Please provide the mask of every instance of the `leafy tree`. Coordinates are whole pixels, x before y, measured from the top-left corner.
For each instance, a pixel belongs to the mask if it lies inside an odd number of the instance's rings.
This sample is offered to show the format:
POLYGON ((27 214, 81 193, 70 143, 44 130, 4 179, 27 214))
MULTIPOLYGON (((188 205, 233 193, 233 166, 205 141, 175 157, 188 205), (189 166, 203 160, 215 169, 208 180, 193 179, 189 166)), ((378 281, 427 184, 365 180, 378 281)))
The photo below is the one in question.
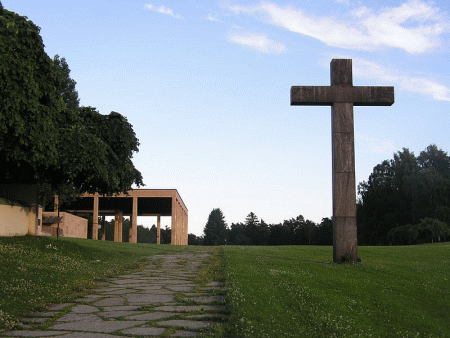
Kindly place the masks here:
POLYGON ((165 227, 160 229, 160 236, 161 234, 160 243, 163 244, 171 244, 171 229, 166 225, 165 227))
POLYGON ((323 218, 321 222, 317 228, 315 228, 314 240, 314 244, 317 245, 333 245, 333 223, 332 218, 323 218))
POLYGON ((246 226, 242 223, 231 223, 231 228, 229 232, 229 244, 236 245, 249 245, 251 244, 251 240, 245 235, 246 233, 246 226))
POLYGON ((192 234, 188 234, 188 245, 202 245, 203 241, 203 237, 201 236, 195 236, 197 235, 190 233, 192 234))
POLYGON ((42 39, 39 34, 40 28, 26 18, 3 8, 0 14, 0 161, 2 165, 1 178, 13 180, 19 178, 23 180, 35 177, 36 168, 57 163, 57 126, 54 122, 63 107, 63 101, 56 91, 57 75, 53 62, 45 53, 42 39))
POLYGON ((227 236, 227 225, 225 221, 225 218, 220 208, 212 210, 208 218, 207 224, 205 225, 204 232, 204 245, 222 245, 226 244, 227 236))
POLYGON ((137 242, 140 243, 149 243, 156 244, 156 227, 154 224, 150 229, 141 225, 137 225, 137 242))
POLYGON ((75 111, 79 108, 79 102, 78 93, 75 88, 76 84, 75 80, 71 79, 70 74, 70 70, 68 65, 64 57, 60 59, 59 55, 55 55, 53 59, 53 63, 56 71, 58 80, 56 89, 59 96, 63 98, 64 104, 64 108, 68 110, 75 111))
POLYGON ((38 183, 42 198, 41 203, 45 203, 45 198, 56 193, 65 197, 86 192, 105 194, 113 194, 129 190, 133 184, 138 186, 142 185, 142 177, 131 161, 133 153, 138 151, 139 143, 132 127, 124 117, 115 111, 106 116, 100 114, 92 107, 79 107, 78 94, 75 89, 76 82, 70 78, 70 70, 65 59, 56 55, 53 60, 46 55, 38 27, 26 18, 4 9, 0 14, 0 159, 2 165, 0 169, 0 182, 27 183, 38 183))
POLYGON ((358 239, 361 244, 386 244, 396 238, 403 242, 412 235, 405 229, 400 227, 410 224, 418 224, 422 220, 428 217, 433 217, 445 222, 450 221, 450 159, 445 151, 438 149, 436 145, 430 145, 417 157, 406 148, 395 154, 391 160, 386 160, 375 167, 367 182, 362 182, 358 187, 359 198, 358 203, 358 239), (394 231, 390 232, 393 228, 399 228, 394 231))
POLYGON ((416 228, 419 235, 417 239, 419 243, 426 243, 441 242, 441 240, 446 240, 450 235, 450 229, 447 224, 436 219, 431 218, 427 217, 420 222, 416 228))

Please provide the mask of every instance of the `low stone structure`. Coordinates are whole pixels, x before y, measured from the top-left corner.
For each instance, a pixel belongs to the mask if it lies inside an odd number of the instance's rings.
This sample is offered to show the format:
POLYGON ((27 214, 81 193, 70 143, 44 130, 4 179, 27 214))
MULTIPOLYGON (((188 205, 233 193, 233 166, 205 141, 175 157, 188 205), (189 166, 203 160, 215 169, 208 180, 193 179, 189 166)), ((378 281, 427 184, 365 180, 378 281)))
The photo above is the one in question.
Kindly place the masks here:
MULTIPOLYGON (((87 239, 88 224, 88 220, 85 218, 79 217, 66 212, 60 212, 59 219, 59 236, 63 237, 80 238, 87 239)), ((42 229, 40 235, 49 235, 56 236, 58 228, 58 212, 43 212, 42 221, 42 229)))
POLYGON ((35 234, 36 228, 36 218, 37 218, 35 210, 33 208, 20 206, 8 205, 0 205, 0 236, 21 236, 29 234, 35 234))
POLYGON ((13 201, 19 201, 16 205, 4 204, 0 204, 0 236, 21 236, 29 234, 35 235, 40 231, 41 221, 41 210, 37 202, 37 185, 17 184, 0 184, 0 197, 13 201))

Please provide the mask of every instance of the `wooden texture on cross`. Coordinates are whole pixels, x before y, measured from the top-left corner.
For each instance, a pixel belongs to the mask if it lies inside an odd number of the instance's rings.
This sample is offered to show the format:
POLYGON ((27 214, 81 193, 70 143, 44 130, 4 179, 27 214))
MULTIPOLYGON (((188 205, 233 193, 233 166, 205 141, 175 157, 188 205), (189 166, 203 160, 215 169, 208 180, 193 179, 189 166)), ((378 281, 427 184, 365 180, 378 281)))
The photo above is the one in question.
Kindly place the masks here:
POLYGON ((291 105, 317 105, 332 106, 332 150, 333 194, 333 261, 341 261, 346 260, 357 261, 357 240, 356 207, 355 164, 353 106, 391 106, 394 102, 394 87, 383 87, 353 86, 352 73, 352 59, 333 59, 330 66, 331 76, 331 86, 291 86, 291 105))

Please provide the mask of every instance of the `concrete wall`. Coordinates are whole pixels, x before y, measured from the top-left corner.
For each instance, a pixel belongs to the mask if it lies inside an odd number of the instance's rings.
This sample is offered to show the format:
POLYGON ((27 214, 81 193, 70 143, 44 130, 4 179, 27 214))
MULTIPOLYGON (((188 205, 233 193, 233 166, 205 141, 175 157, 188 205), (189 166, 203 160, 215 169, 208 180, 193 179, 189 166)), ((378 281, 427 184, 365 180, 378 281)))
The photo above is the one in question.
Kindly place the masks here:
POLYGON ((24 207, 20 206, 0 205, 0 236, 20 236, 28 234, 35 234, 37 216, 34 208, 24 207))
MULTIPOLYGON (((59 217, 62 217, 60 224, 60 229, 62 229, 62 236, 65 237, 78 238, 82 238, 86 239, 87 237, 88 224, 88 220, 84 218, 73 215, 65 212, 61 212, 59 217)), ((46 216, 57 216, 58 212, 44 212, 43 215, 46 216)), ((56 229, 57 223, 50 226, 56 229)))

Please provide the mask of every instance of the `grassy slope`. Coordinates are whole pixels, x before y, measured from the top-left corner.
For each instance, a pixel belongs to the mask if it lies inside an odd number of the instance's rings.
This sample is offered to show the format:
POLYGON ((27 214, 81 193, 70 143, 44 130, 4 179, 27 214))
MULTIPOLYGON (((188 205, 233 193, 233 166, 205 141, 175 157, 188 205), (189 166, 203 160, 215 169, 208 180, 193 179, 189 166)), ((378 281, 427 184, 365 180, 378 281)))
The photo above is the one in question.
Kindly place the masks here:
POLYGON ((363 262, 356 265, 340 265, 331 263, 332 251, 330 247, 287 246, 283 247, 225 247, 226 276, 229 302, 231 306, 230 336, 237 337, 448 337, 450 330, 450 243, 401 247, 360 247, 359 252, 363 262))
POLYGON ((137 269, 143 265, 146 256, 177 250, 182 250, 183 248, 166 245, 133 244, 96 241, 76 239, 58 239, 51 237, 38 237, 27 236, 23 237, 0 238, 0 331, 10 328, 16 323, 16 317, 23 315, 30 311, 35 311, 52 302, 63 302, 68 300, 76 293, 86 290, 95 285, 95 281, 133 269, 137 269))

